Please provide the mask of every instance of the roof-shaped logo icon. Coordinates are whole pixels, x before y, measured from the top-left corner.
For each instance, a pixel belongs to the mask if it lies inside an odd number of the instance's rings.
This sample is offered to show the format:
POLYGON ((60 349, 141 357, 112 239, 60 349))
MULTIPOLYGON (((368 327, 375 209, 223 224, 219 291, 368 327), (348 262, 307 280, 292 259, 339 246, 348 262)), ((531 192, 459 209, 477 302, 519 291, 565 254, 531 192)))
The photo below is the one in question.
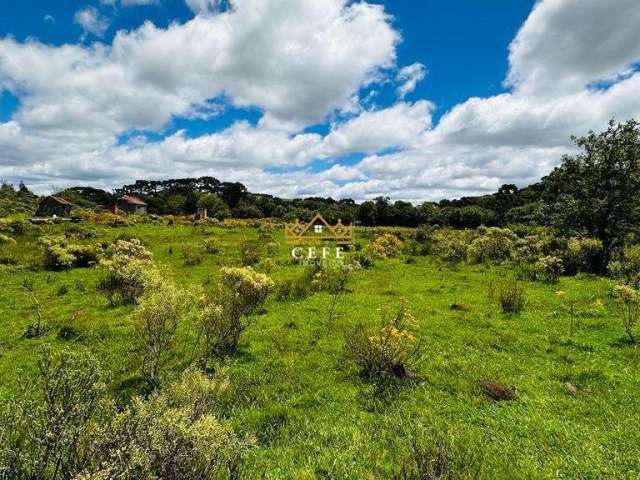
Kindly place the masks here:
POLYGON ((298 244, 315 241, 329 241, 344 245, 349 245, 353 243, 354 235, 354 230, 353 225, 343 225, 342 220, 338 219, 337 223, 333 226, 328 223, 320 214, 316 214, 311 221, 307 223, 303 223, 297 220, 293 223, 285 224, 285 237, 288 243, 293 244, 298 244))

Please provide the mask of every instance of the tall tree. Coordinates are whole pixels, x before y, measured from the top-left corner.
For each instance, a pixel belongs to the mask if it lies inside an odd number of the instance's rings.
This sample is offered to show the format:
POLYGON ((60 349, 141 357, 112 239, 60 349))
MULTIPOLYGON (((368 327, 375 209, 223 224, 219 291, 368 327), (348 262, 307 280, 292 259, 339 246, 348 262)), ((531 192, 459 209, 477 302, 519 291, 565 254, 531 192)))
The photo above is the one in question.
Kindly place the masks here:
POLYGON ((622 124, 612 121, 605 132, 599 133, 590 132, 587 136, 573 139, 576 144, 582 151, 575 155, 566 155, 561 166, 557 168, 543 180, 548 192, 558 199, 552 207, 552 223, 567 232, 580 231, 603 241, 603 255, 601 268, 605 269, 613 250, 622 245, 626 235, 639 228, 640 218, 640 126, 634 119, 622 124))

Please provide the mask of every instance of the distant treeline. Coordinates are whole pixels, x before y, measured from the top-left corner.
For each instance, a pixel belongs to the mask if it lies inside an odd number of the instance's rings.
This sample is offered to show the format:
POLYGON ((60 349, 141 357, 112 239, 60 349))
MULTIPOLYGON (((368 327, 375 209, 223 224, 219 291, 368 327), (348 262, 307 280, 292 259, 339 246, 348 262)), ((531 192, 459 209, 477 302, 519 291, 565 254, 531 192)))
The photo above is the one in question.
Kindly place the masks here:
MULTIPOLYGON (((252 193, 241 183, 222 182, 212 177, 161 180, 141 180, 110 192, 89 187, 72 187, 57 194, 85 208, 107 207, 119 196, 126 194, 139 196, 147 202, 149 214, 193 214, 199 207, 206 207, 211 217, 260 218, 267 217, 291 220, 297 218, 308 221, 318 211, 329 221, 357 222, 367 226, 401 226, 436 225, 460 228, 474 228, 480 226, 528 225, 553 227, 563 235, 585 235, 602 241, 606 259, 626 242, 640 240, 640 124, 633 120, 619 124, 612 120, 605 131, 573 139, 579 150, 578 154, 564 156, 560 165, 538 183, 521 189, 514 185, 504 185, 494 194, 441 201, 437 203, 427 202, 417 205, 382 197, 358 204, 352 199, 335 200, 331 198, 284 199, 269 195, 252 193)), ((0 216, 33 209, 37 199, 23 183, 17 189, 5 183, 0 189, 0 216)))
POLYGON ((491 226, 515 223, 536 224, 543 222, 545 213, 545 205, 555 201, 544 181, 522 189, 514 185, 504 185, 494 194, 435 202, 427 202, 417 205, 403 201, 392 201, 384 196, 358 204, 352 199, 335 200, 331 198, 313 197, 301 199, 285 199, 266 194, 250 193, 242 183, 223 182, 213 177, 192 178, 161 180, 140 180, 117 189, 112 193, 89 187, 72 187, 57 194, 86 208, 94 208, 99 205, 108 205, 121 195, 135 195, 147 202, 149 213, 178 215, 195 213, 199 207, 207 207, 210 215, 219 218, 279 218, 287 220, 297 219, 308 220, 319 211, 328 221, 356 222, 368 226, 402 226, 413 227, 424 224, 435 224, 460 228, 473 228, 482 225, 491 226))

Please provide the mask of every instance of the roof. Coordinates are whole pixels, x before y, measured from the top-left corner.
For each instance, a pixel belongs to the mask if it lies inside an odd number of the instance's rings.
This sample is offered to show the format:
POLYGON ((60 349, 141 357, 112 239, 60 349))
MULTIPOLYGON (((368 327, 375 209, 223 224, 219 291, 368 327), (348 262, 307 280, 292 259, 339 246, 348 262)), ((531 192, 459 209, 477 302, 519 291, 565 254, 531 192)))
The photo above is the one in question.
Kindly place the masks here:
POLYGON ((72 203, 61 197, 53 196, 48 197, 59 203, 65 205, 73 206, 75 207, 76 205, 72 203))
POLYGON ((128 195, 124 195, 117 200, 119 201, 124 201, 124 202, 136 205, 146 206, 148 204, 144 202, 144 201, 137 197, 128 195))

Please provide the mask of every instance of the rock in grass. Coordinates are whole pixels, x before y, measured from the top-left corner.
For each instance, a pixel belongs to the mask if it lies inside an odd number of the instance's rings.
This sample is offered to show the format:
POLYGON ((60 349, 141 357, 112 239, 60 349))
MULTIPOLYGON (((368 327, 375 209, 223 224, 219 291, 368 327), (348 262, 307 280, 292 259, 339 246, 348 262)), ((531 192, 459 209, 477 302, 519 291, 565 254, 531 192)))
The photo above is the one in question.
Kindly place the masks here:
POLYGON ((490 379, 484 379, 476 383, 477 387, 488 397, 495 401, 504 401, 515 400, 516 396, 513 390, 490 379))
POLYGON ((449 306, 451 310, 461 311, 465 311, 465 312, 470 310, 470 306, 467 304, 462 304, 454 303, 449 306))

